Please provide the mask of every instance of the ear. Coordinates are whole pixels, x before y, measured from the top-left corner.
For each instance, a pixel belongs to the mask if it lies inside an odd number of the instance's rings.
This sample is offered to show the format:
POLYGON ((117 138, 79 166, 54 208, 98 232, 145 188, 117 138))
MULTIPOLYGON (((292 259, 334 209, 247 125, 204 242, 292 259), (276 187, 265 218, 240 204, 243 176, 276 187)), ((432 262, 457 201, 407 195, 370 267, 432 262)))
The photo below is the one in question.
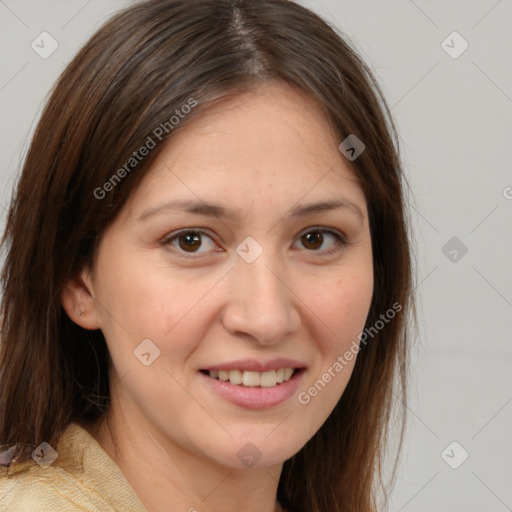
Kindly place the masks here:
POLYGON ((85 329, 92 330, 100 329, 101 325, 99 311, 99 307, 94 295, 94 288, 92 282, 90 270, 86 268, 81 270, 78 274, 69 280, 61 294, 61 303, 71 320, 78 325, 85 329))

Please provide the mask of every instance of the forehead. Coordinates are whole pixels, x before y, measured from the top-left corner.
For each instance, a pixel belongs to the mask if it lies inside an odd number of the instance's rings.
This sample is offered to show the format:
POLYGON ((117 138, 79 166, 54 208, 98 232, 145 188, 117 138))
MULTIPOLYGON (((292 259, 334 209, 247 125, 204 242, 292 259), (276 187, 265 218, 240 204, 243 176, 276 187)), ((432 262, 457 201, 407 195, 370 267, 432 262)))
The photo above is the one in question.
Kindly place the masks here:
POLYGON ((264 85, 252 91, 229 98, 202 111, 169 140, 131 200, 131 208, 137 212, 151 204, 173 199, 188 199, 225 204, 241 211, 256 207, 262 210, 270 208, 289 207, 303 199, 308 202, 318 199, 336 199, 341 191, 344 196, 364 205, 365 199, 350 164, 339 151, 339 137, 333 129, 321 108, 311 99, 290 86, 278 83, 264 85))

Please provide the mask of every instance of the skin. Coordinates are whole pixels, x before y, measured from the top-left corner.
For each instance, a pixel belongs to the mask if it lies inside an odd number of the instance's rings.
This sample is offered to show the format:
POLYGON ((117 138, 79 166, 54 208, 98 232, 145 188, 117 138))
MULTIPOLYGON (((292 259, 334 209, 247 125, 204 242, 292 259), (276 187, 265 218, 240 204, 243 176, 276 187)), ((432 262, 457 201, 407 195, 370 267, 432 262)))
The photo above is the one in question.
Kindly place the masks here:
POLYGON ((268 83, 209 107, 173 137, 114 222, 105 230, 92 268, 84 268, 67 286, 61 301, 71 319, 86 329, 102 329, 113 361, 111 372, 112 405, 108 418, 85 426, 121 469, 148 511, 271 512, 277 509, 276 493, 283 462, 298 452, 328 418, 347 385, 355 360, 350 361, 306 406, 298 401, 297 394, 307 390, 351 345, 364 328, 373 292, 372 249, 365 196, 347 162, 338 150, 339 138, 314 100, 283 83, 268 83), (307 367, 295 396, 272 408, 251 410, 232 404, 210 390, 198 372, 202 368, 235 359, 252 358, 265 361, 282 356, 302 361, 307 367), (139 222, 142 212, 177 198, 219 203, 240 213, 238 220, 167 210, 139 222), (300 218, 286 217, 294 206, 335 199, 349 201, 356 206, 312 213, 300 218), (161 243, 182 228, 202 228, 208 233, 187 253, 183 238, 161 243), (249 235, 263 248, 263 253, 250 265, 236 253, 236 247, 249 235), (133 352, 144 339, 151 339, 161 354, 149 367, 142 364, 133 352), (255 467, 243 467, 236 454, 249 441, 262 453, 255 467), (348 245, 339 244, 327 230, 309 242, 303 236, 316 226, 342 233, 348 245))

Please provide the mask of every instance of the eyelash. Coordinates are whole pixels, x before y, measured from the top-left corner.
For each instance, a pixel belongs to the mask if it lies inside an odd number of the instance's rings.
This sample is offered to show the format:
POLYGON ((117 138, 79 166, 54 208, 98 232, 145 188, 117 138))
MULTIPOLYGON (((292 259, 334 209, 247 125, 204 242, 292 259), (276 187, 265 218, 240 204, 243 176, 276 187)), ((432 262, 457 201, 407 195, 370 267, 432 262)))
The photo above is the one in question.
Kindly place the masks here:
MULTIPOLYGON (((298 236, 299 239, 306 234, 318 232, 331 235, 335 238, 335 242, 331 248, 323 251, 317 250, 310 250, 307 252, 317 252, 325 256, 333 254, 345 247, 349 244, 341 233, 318 226, 312 226, 301 232, 298 236)), ((206 230, 199 228, 187 228, 174 233, 173 233, 162 241, 163 246, 170 246, 172 242, 184 236, 192 234, 204 235, 211 239, 215 243, 212 237, 206 230)), ((202 252, 191 252, 189 253, 180 249, 172 248, 180 254, 181 257, 198 259, 198 254, 202 254, 202 252)), ((206 253, 209 251, 202 251, 206 253)))

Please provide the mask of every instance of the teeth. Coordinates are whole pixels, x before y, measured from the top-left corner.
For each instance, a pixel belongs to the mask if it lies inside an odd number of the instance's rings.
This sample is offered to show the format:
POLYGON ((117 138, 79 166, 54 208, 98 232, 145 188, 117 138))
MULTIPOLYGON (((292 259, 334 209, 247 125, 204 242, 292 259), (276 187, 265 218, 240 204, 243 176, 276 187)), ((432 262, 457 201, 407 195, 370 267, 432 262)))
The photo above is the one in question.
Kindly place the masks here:
POLYGON ((286 381, 290 379, 292 375, 294 370, 291 368, 285 368, 284 371, 284 380, 286 381))
POLYGON ((243 380, 243 374, 241 371, 237 370, 233 370, 233 371, 228 372, 229 376, 229 381, 233 384, 239 385, 242 384, 243 380))
POLYGON ((216 379, 227 382, 228 381, 232 384, 250 387, 255 387, 259 386, 264 387, 273 387, 290 379, 294 372, 294 368, 279 368, 281 369, 261 372, 233 370, 229 371, 220 370, 220 371, 215 370, 209 371, 210 377, 216 379))
POLYGON ((246 386, 259 386, 261 382, 261 374, 258 372, 243 371, 243 385, 246 386))
POLYGON ((261 374, 261 378, 260 385, 263 387, 272 387, 276 385, 277 383, 277 379, 276 372, 274 369, 273 371, 263 372, 261 374))

